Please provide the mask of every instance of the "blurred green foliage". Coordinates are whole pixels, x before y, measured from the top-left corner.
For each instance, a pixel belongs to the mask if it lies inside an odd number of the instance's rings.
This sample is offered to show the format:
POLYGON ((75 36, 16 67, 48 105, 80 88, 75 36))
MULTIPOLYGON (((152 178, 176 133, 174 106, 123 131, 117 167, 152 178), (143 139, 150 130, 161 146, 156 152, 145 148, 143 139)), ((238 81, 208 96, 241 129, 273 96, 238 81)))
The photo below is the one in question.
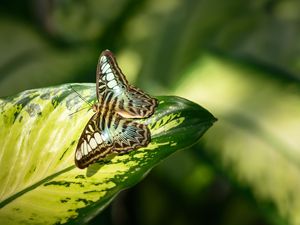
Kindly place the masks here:
POLYGON ((109 49, 115 53, 121 67, 129 80, 153 95, 177 94, 195 101, 209 109, 219 120, 198 145, 176 154, 157 167, 142 183, 123 193, 100 215, 89 224, 181 224, 221 224, 225 225, 300 224, 300 201, 298 193, 300 182, 299 124, 300 112, 299 76, 300 72, 300 0, 255 0, 251 1, 235 0, 186 0, 145 1, 127 0, 102 1, 90 0, 83 1, 73 0, 52 1, 48 0, 14 1, 3 0, 0 10, 0 96, 10 95, 27 89, 71 82, 94 82, 97 57, 102 50, 109 49))

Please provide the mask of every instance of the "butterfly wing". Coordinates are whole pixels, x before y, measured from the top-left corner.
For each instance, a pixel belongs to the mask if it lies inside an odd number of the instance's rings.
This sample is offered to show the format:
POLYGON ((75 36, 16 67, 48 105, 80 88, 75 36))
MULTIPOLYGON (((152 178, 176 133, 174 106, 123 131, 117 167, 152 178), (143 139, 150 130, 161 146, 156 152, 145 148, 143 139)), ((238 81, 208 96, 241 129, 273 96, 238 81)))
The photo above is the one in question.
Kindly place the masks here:
POLYGON ((97 95, 99 103, 101 104, 113 98, 117 98, 118 100, 115 106, 115 111, 123 117, 128 118, 143 118, 151 116, 154 112, 154 110, 157 105, 157 101, 155 98, 151 98, 150 96, 139 89, 129 84, 118 65, 115 58, 112 53, 108 50, 102 52, 100 56, 97 68, 96 82, 97 88, 97 95))
POLYGON ((76 166, 82 169, 86 167, 90 164, 102 158, 104 158, 109 154, 113 152, 118 153, 125 153, 131 150, 139 148, 145 146, 147 146, 150 140, 150 132, 146 125, 137 123, 121 117, 116 113, 112 112, 112 116, 108 114, 104 117, 100 116, 100 113, 95 113, 89 121, 86 126, 80 138, 76 149, 75 156, 75 162, 76 166))
POLYGON ((127 118, 143 118, 152 115, 157 104, 156 99, 152 98, 142 91, 128 84, 127 80, 118 66, 113 54, 107 50, 101 53, 97 67, 96 84, 98 103, 95 108, 96 112, 86 125, 78 143, 75 154, 75 163, 78 168, 85 168, 90 164, 104 157, 113 152, 120 153, 124 153, 140 147, 147 146, 150 140, 150 132, 146 125, 132 121, 127 118))
POLYGON ((86 167, 91 163, 101 158, 103 158, 110 153, 113 146, 109 135, 104 131, 100 129, 100 113, 98 112, 93 115, 93 116, 89 121, 85 127, 79 139, 75 153, 75 162, 76 166, 82 169, 86 167))
POLYGON ((146 125, 134 122, 120 117, 120 119, 119 124, 115 126, 113 140, 114 138, 112 152, 121 153, 125 153, 131 150, 147 146, 151 139, 150 132, 146 125))

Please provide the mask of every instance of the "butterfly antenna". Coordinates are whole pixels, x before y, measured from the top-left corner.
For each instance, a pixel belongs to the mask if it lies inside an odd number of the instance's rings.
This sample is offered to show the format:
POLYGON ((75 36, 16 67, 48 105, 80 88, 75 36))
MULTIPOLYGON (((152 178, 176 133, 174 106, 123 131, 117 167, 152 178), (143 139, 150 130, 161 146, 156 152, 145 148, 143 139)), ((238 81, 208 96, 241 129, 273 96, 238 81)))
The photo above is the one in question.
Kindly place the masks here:
POLYGON ((89 106, 87 107, 85 107, 78 110, 68 115, 71 116, 79 112, 88 108, 91 108, 89 106))
POLYGON ((81 99, 91 107, 94 106, 89 102, 81 95, 71 86, 73 85, 70 85, 70 87, 81 99))

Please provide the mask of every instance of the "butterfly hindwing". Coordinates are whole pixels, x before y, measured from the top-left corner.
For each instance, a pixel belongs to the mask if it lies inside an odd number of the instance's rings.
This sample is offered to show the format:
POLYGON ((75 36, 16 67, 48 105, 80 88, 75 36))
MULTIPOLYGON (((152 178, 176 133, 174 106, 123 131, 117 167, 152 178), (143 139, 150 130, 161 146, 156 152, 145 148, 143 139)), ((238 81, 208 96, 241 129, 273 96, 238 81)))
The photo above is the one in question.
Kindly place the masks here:
POLYGON ((133 121, 125 120, 127 119, 122 119, 121 121, 120 119, 120 124, 118 129, 116 129, 114 137, 113 147, 112 151, 118 153, 123 153, 141 147, 147 146, 150 141, 150 132, 146 125, 137 123, 133 121))
POLYGON ((128 90, 130 90, 128 92, 124 93, 124 96, 120 102, 121 103, 116 106, 117 107, 117 111, 120 115, 125 117, 128 118, 143 118, 148 117, 152 115, 157 104, 157 100, 154 98, 152 98, 148 95, 136 87, 130 86, 128 90))

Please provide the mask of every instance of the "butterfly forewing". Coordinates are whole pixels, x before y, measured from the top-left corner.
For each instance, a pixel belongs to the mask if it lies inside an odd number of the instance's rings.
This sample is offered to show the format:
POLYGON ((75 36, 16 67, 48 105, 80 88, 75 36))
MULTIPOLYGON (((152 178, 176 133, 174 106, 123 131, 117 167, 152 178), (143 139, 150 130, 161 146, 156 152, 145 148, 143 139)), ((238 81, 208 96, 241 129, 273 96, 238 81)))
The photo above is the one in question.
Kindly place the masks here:
POLYGON ((106 156, 111 153, 125 153, 131 150, 147 146, 151 138, 150 132, 146 125, 135 122, 130 118, 144 118, 152 115, 157 104, 156 99, 152 98, 140 90, 128 84, 127 80, 118 66, 114 57, 110 51, 106 50, 100 56, 97 67, 96 82, 96 89, 98 101, 94 108, 96 112, 86 125, 80 138, 76 149, 75 158, 75 164, 80 168, 85 168, 90 164, 106 156))
POLYGON ((131 150, 136 149, 140 147, 147 146, 150 140, 150 132, 146 125, 137 123, 133 121, 129 121, 121 118, 118 114, 115 114, 112 120, 113 121, 107 121, 106 117, 101 117, 99 113, 95 113, 86 126, 79 140, 78 146, 76 150, 75 156, 75 160, 77 167, 81 168, 85 168, 90 164, 102 158, 105 158, 108 154, 113 153, 125 153, 131 150), (104 123, 104 127, 105 128, 101 129, 101 123, 104 123), (111 123, 109 128, 109 122, 111 123))
POLYGON ((115 96, 117 96, 121 94, 122 93, 126 92, 128 85, 128 83, 125 77, 122 73, 117 65, 114 57, 110 51, 106 50, 107 51, 103 51, 99 58, 96 75, 96 89, 98 100, 99 102, 103 101, 108 94, 111 93, 115 96))
POLYGON ((112 140, 108 139, 111 137, 105 133, 105 130, 100 130, 100 113, 95 113, 89 121, 86 126, 80 138, 76 149, 75 156, 75 163, 77 167, 81 168, 85 168, 91 163, 99 159, 104 157, 111 152, 112 147, 112 140))
POLYGON ((110 51, 106 50, 100 56, 97 68, 97 94, 99 102, 103 102, 105 98, 104 96, 108 96, 110 94, 118 97, 118 101, 115 109, 122 117, 129 118, 141 118, 148 117, 153 114, 155 108, 157 104, 157 100, 151 97, 139 89, 131 85, 129 85, 126 79, 118 65, 114 57, 110 51))

